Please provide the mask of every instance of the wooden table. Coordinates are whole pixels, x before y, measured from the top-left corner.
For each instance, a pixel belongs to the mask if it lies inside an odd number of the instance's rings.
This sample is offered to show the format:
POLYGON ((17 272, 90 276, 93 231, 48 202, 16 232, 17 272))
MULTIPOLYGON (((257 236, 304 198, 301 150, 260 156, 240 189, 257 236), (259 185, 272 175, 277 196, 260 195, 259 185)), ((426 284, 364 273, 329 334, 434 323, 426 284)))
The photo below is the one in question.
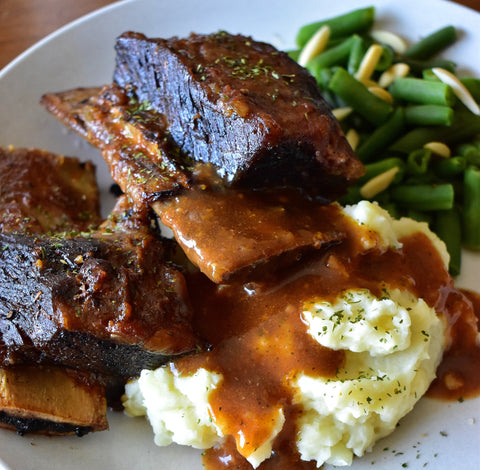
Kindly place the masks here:
POLYGON ((0 69, 26 49, 45 36, 71 21, 96 9, 115 2, 117 0, 0 0, 0 69))
MULTIPOLYGON (((19 54, 40 39, 61 26, 93 10, 115 2, 117 0, 0 0, 0 69, 13 59, 19 54)), ((459 3, 480 11, 480 0, 458 0, 459 3)))

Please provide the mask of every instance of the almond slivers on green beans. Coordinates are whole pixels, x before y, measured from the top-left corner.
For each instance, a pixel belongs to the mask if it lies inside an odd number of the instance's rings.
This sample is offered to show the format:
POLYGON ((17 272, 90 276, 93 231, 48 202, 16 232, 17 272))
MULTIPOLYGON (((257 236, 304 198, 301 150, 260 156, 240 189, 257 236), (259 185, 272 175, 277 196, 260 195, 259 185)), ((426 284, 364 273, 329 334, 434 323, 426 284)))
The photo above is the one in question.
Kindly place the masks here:
POLYGON ((366 167, 366 173, 339 202, 346 204, 353 204, 364 198, 375 200, 397 217, 406 216, 425 221, 444 241, 451 256, 450 273, 457 276, 461 269, 461 246, 480 251, 480 106, 480 79, 473 77, 457 77, 455 63, 440 56, 458 38, 456 26, 448 25, 432 32, 426 32, 421 40, 412 43, 391 31, 382 31, 375 28, 375 8, 371 6, 351 11, 335 17, 314 22, 301 27, 297 36, 297 50, 289 52, 293 58, 303 57, 304 65, 316 79, 319 87, 346 134, 355 136, 355 151, 366 167), (320 34, 324 41, 316 54, 307 54, 303 51, 319 30, 328 31, 328 38, 320 34))

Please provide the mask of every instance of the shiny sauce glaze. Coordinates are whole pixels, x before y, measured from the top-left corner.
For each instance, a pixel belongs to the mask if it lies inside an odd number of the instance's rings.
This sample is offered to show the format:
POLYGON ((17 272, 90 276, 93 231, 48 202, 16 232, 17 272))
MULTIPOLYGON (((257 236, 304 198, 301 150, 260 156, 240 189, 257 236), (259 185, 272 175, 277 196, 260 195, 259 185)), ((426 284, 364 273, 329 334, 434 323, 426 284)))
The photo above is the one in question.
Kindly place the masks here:
MULTIPOLYGON (((196 313, 195 328, 212 347, 209 351, 183 359, 175 365, 183 373, 190 373, 201 367, 221 373, 224 381, 209 396, 212 417, 228 437, 221 446, 207 450, 203 456, 205 467, 212 470, 227 469, 250 469, 250 465, 237 449, 247 456, 273 431, 280 408, 284 411, 286 423, 274 441, 272 457, 261 464, 260 469, 315 469, 314 464, 301 461, 295 446, 296 418, 302 411, 293 403, 293 390, 289 385, 299 372, 322 377, 333 377, 344 360, 344 353, 322 347, 307 334, 307 327, 301 320, 302 302, 320 297, 332 301, 345 289, 368 288, 374 295, 381 296, 384 287, 407 289, 425 301, 447 320, 447 357, 459 354, 459 365, 468 355, 478 357, 478 345, 471 340, 463 351, 461 345, 464 336, 471 338, 477 333, 474 310, 479 307, 478 298, 466 295, 455 287, 438 253, 425 235, 418 233, 402 239, 403 248, 399 250, 374 248, 366 251, 361 248, 360 239, 374 239, 375 235, 360 226, 343 223, 348 236, 342 243, 319 252, 291 268, 264 275, 262 279, 247 283, 215 284, 201 274, 192 275, 188 280, 196 313)), ((477 360, 464 377, 471 382, 470 395, 479 392, 477 360)), ((451 396, 443 390, 433 387, 432 395, 444 397, 451 396)), ((447 370, 453 365, 447 360, 447 370)))
POLYGON ((0 233, 35 233, 89 231, 91 227, 95 227, 101 222, 98 191, 95 179, 95 167, 89 162, 81 162, 75 158, 54 154, 43 150, 18 148, 0 148, 0 233))
POLYGON ((308 199, 297 191, 284 189, 271 191, 254 191, 226 190, 222 188, 211 188, 197 187, 161 203, 153 205, 163 223, 174 232, 175 238, 190 260, 215 283, 229 283, 234 279, 240 277, 251 279, 253 270, 270 269, 270 260, 283 266, 296 262, 298 257, 309 251, 322 249, 332 243, 340 242, 345 236, 344 223, 340 207, 335 204, 323 205, 308 199))
POLYGON ((463 399, 475 397, 480 393, 480 337, 479 333, 480 319, 480 294, 470 291, 460 291, 452 295, 450 300, 453 305, 450 311, 449 322, 450 329, 449 342, 441 363, 437 370, 437 377, 428 391, 428 396, 445 400, 454 400, 463 401, 463 399))

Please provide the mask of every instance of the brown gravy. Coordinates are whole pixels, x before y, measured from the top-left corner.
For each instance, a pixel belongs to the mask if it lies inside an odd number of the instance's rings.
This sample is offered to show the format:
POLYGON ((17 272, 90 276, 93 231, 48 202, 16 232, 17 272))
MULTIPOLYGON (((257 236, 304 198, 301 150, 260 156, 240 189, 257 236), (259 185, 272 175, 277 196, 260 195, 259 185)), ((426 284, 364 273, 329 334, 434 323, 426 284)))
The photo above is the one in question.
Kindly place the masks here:
POLYGON ((432 383, 427 395, 438 399, 449 400, 462 400, 468 398, 472 398, 479 395, 480 391, 480 343, 478 336, 480 317, 480 294, 463 290, 452 296, 452 307, 449 311, 450 333, 449 344, 445 352, 441 363, 437 370, 437 379, 432 383))
MULTIPOLYGON (((204 465, 211 470, 252 468, 238 452, 235 443, 242 443, 243 451, 253 450, 271 433, 280 407, 284 410, 286 421, 284 428, 275 440, 272 458, 261 464, 260 469, 292 469, 301 470, 315 468, 313 464, 300 461, 295 445, 295 416, 302 411, 295 407, 289 382, 299 373, 332 378, 345 359, 343 352, 330 350, 319 345, 308 335, 300 314, 304 300, 320 297, 333 300, 343 290, 363 287, 380 297, 384 287, 407 289, 423 299, 448 321, 448 350, 440 370, 441 377, 469 358, 474 358, 472 365, 462 369, 462 396, 472 396, 479 393, 478 366, 479 348, 473 340, 477 330, 474 312, 480 310, 479 297, 456 289, 438 254, 427 237, 420 233, 404 238, 402 250, 359 250, 359 237, 372 236, 362 228, 352 226, 345 241, 313 256, 292 268, 268 275, 255 282, 223 285, 214 284, 200 273, 188 279, 196 313, 195 328, 212 346, 210 351, 186 358, 177 363, 177 368, 185 374, 202 367, 221 373, 225 380, 210 396, 211 414, 229 437, 221 447, 208 450, 204 455, 204 465)), ((456 397, 450 392, 434 383, 429 395, 445 398, 456 397)))
POLYGON ((282 262, 285 266, 296 262, 297 258, 305 253, 321 249, 333 243, 339 243, 345 236, 345 221, 339 206, 335 204, 323 205, 309 199, 294 190, 254 191, 196 187, 162 203, 156 203, 153 207, 158 213, 163 223, 173 231, 175 238, 189 259, 207 276, 216 283, 230 283, 239 277, 251 279, 253 270, 259 271, 259 267, 268 270, 272 260, 277 264, 282 262))

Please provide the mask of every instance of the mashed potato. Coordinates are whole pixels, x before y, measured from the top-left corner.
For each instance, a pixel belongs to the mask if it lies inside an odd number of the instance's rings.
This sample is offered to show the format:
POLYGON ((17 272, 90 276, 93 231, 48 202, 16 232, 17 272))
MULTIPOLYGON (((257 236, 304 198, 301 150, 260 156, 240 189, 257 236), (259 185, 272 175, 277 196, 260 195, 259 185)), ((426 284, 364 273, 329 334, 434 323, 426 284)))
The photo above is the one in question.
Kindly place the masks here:
MULTIPOLYGON (((322 378, 299 374, 291 383, 295 403, 304 408, 298 423, 297 446, 302 460, 316 460, 318 467, 326 462, 336 465, 350 465, 354 455, 360 456, 371 448, 375 441, 393 431, 399 420, 410 411, 424 393, 435 376, 435 371, 442 355, 445 339, 445 326, 433 309, 407 291, 385 288, 379 298, 366 289, 350 290, 340 293, 334 302, 318 298, 305 300, 302 316, 310 335, 323 346, 345 351, 345 363, 333 378, 322 378)), ((223 434, 212 419, 209 410, 209 393, 221 384, 222 375, 201 369, 191 376, 181 376, 171 364, 153 371, 143 371, 140 377, 127 385, 124 400, 125 411, 132 416, 147 415, 154 431, 156 445, 167 445, 173 442, 205 449, 222 441, 223 434)), ((427 225, 408 219, 394 220, 376 204, 367 202, 344 208, 345 213, 365 229, 361 244, 366 251, 374 246, 401 248, 401 237, 420 231, 426 234, 439 252, 444 263, 448 266, 448 254, 442 242, 429 230, 427 225)), ((283 426, 285 419, 281 409, 272 433, 254 453, 245 457, 255 468, 271 454, 272 442, 283 426)))
POLYGON ((309 304, 304 312, 311 336, 325 346, 346 349, 346 363, 333 379, 314 378, 303 375, 297 381, 296 402, 302 405, 304 410, 299 425, 298 448, 303 459, 339 465, 351 465, 353 454, 360 456, 373 445, 375 441, 393 431, 397 423, 414 405, 425 392, 433 379, 443 351, 444 325, 433 310, 421 299, 417 299, 406 291, 393 290, 380 299, 374 298, 368 291, 354 292, 350 291, 333 305, 325 306, 322 302, 309 304), (341 318, 334 312, 349 311, 341 318))
POLYGON ((373 248, 374 243, 385 246, 383 247, 401 248, 400 238, 405 237, 414 233, 420 232, 426 235, 440 255, 445 267, 448 268, 450 257, 445 245, 435 233, 430 230, 427 223, 416 221, 410 218, 392 219, 387 211, 379 206, 377 202, 361 201, 354 205, 346 206, 343 211, 362 226, 366 227, 375 234, 374 241, 368 237, 363 237, 363 245, 365 249, 373 248))
POLYGON ((152 370, 143 370, 139 379, 126 385, 126 399, 124 406, 127 413, 131 416, 147 416, 154 432, 154 443, 160 446, 164 446, 174 443, 203 449, 211 447, 217 443, 221 434, 220 430, 215 426, 209 414, 208 396, 221 380, 221 376, 200 368, 195 374, 187 376, 180 376, 172 365, 152 370))

